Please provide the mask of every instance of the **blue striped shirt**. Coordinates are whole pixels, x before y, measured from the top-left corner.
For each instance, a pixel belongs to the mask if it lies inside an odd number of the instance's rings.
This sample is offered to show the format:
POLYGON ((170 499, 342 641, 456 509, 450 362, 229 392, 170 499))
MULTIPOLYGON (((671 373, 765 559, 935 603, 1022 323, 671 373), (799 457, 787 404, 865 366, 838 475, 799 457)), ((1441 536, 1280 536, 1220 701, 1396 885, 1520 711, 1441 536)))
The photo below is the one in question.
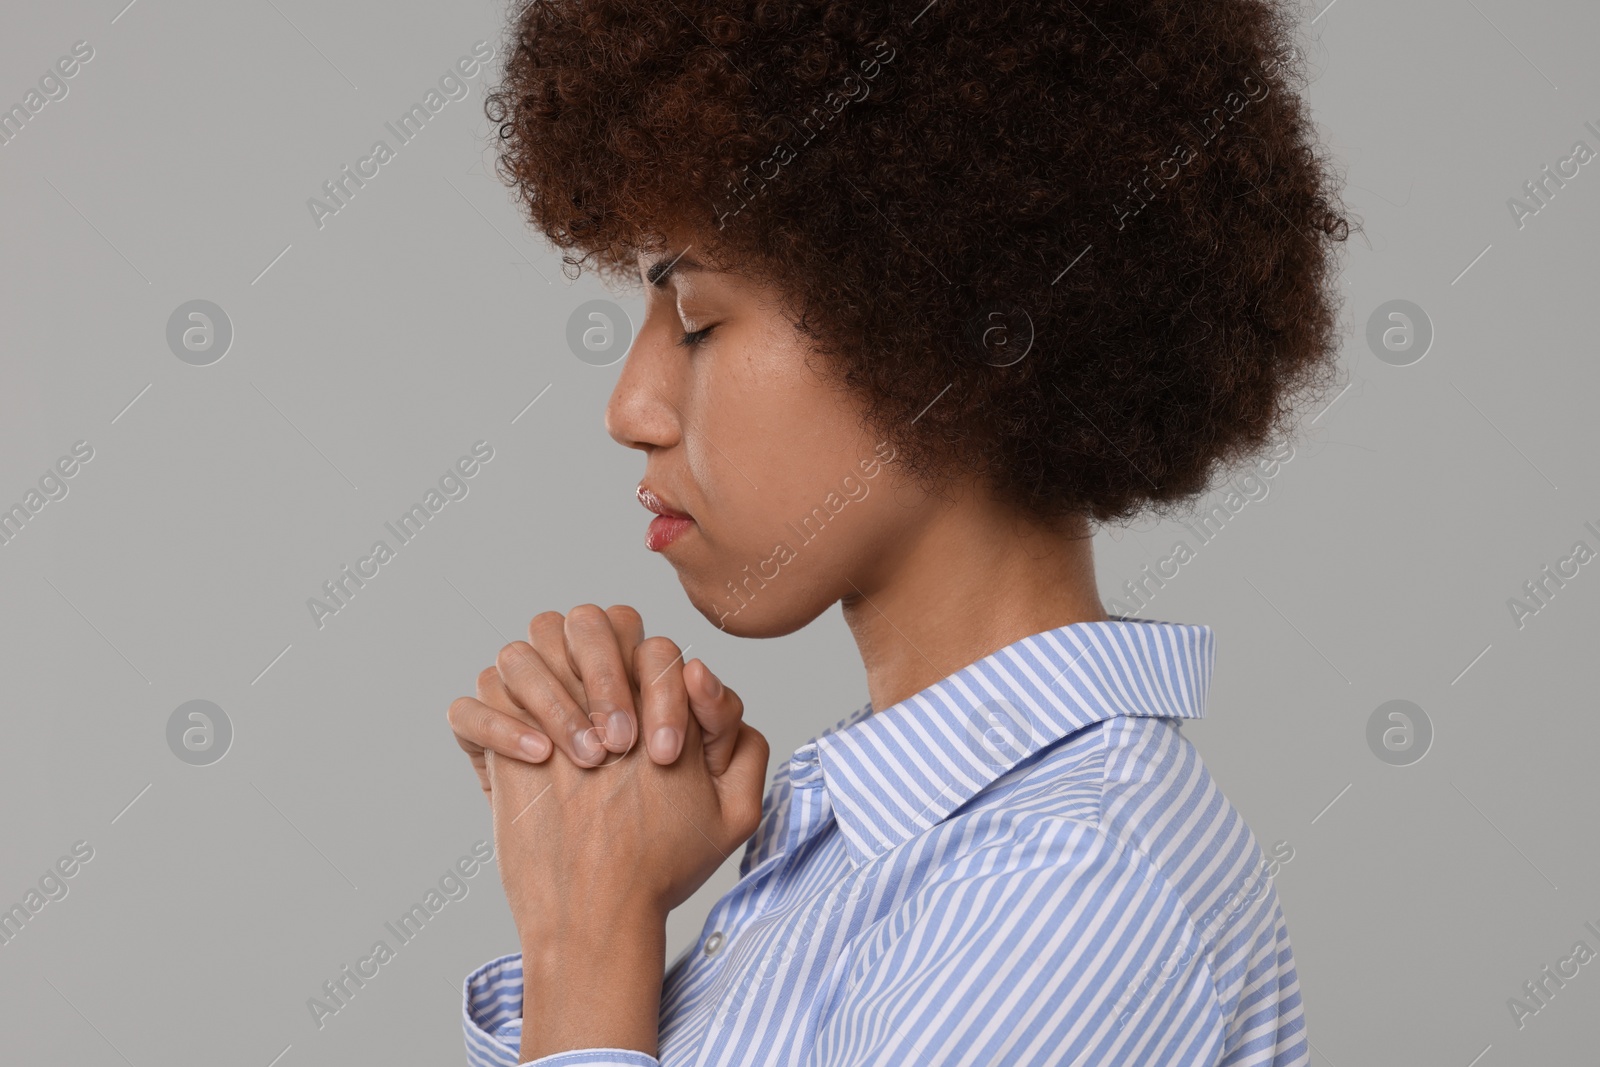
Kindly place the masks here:
MULTIPOLYGON (((774 777, 758 831, 745 848, 740 881, 712 908, 699 939, 667 969, 660 1008, 659 1059, 636 1051, 596 1048, 543 1056, 538 1067, 727 1067, 776 1064, 816 1067, 1003 1065, 1081 1067, 1306 1067, 1309 1057, 1296 970, 1269 864, 1244 820, 1218 789, 1179 725, 1202 715, 1215 655, 1211 628, 1115 617, 1046 631, 1015 642, 875 715, 870 703, 797 750, 774 777)), ((519 954, 486 963, 465 980, 464 1025, 469 1065, 518 1065, 523 988, 519 954)))

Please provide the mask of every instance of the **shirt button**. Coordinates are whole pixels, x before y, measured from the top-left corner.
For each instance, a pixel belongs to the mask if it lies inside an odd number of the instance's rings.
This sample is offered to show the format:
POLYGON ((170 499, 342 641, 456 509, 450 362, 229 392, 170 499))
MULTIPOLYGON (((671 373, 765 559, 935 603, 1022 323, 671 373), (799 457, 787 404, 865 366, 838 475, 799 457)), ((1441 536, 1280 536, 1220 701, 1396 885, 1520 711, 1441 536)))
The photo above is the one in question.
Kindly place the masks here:
POLYGON ((714 957, 719 953, 727 940, 724 934, 720 931, 715 931, 706 940, 703 951, 706 957, 714 957))

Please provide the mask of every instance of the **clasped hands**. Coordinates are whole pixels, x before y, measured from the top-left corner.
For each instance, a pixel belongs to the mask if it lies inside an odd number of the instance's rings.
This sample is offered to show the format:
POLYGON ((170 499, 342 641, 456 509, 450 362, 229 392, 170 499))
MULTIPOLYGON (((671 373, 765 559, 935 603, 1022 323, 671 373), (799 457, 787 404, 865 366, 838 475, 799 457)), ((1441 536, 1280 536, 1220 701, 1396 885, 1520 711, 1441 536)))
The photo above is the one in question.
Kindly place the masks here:
POLYGON ((698 659, 685 663, 678 645, 663 636, 644 638, 642 619, 632 607, 584 604, 565 614, 547 610, 529 622, 529 640, 509 643, 477 678, 477 697, 460 697, 449 706, 448 723, 476 769, 492 810, 497 863, 531 974, 530 951, 556 972, 574 957, 598 951, 624 932, 637 936, 663 930, 666 914, 689 897, 753 833, 759 823, 769 752, 764 736, 742 721, 743 701, 698 659))

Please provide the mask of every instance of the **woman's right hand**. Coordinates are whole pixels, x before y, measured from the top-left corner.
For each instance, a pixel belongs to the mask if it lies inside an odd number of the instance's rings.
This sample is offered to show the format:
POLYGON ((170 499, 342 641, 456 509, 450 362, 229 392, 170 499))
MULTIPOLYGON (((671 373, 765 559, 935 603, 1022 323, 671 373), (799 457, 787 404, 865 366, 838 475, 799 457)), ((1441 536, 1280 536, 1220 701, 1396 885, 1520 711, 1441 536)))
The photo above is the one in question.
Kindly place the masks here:
POLYGON ((742 721, 743 702, 697 659, 681 665, 678 647, 665 637, 644 638, 642 619, 634 608, 618 604, 604 611, 594 604, 583 604, 566 613, 545 611, 529 622, 529 640, 504 645, 494 665, 478 674, 476 698, 462 697, 451 703, 447 718, 461 748, 468 754, 486 794, 491 792, 484 751, 533 763, 543 762, 557 748, 580 767, 602 766, 611 755, 628 752, 641 737, 653 762, 663 765, 674 763, 682 749, 689 716, 693 714, 702 731, 706 761, 714 775, 724 771, 742 721))

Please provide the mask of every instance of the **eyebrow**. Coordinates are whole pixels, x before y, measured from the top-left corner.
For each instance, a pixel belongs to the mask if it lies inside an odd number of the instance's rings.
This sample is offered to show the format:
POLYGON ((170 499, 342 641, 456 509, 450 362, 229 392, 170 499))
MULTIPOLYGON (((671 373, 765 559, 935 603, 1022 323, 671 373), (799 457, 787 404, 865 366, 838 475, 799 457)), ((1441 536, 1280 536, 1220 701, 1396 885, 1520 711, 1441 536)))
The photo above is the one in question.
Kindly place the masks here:
POLYGON ((664 288, 671 271, 706 271, 710 269, 687 255, 686 250, 673 259, 659 261, 650 266, 646 272, 646 278, 651 285, 660 288, 664 288))

